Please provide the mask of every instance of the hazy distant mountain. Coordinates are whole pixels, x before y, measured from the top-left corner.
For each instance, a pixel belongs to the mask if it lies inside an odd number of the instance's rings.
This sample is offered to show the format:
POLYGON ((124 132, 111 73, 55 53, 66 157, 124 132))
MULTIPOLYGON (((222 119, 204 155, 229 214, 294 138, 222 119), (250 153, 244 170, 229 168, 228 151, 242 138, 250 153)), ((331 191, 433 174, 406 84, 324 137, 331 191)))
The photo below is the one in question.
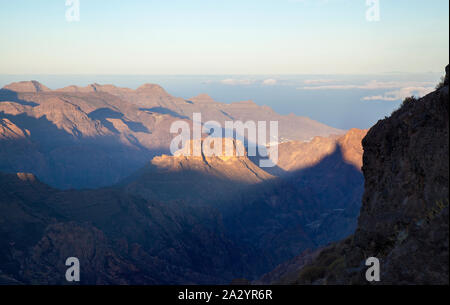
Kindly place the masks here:
POLYGON ((50 89, 36 81, 24 81, 20 82, 12 83, 3 87, 3 89, 10 90, 16 92, 36 92, 34 93, 41 92, 46 92, 51 91, 50 89))
POLYGON ((96 187, 114 184, 139 169, 155 156, 168 152, 170 142, 174 135, 169 133, 171 123, 176 120, 190 121, 193 112, 201 112, 203 122, 214 120, 222 123, 226 120, 278 120, 280 137, 295 140, 304 140, 316 136, 342 133, 343 132, 303 117, 278 115, 268 107, 246 102, 227 104, 217 103, 204 94, 188 100, 171 96, 158 85, 146 84, 135 90, 107 85, 92 84, 86 87, 71 86, 53 91, 35 81, 9 84, 0 90, 0 118, 2 122, 0 132, 0 170, 7 172, 32 172, 45 182, 60 188, 73 188, 96 187))
POLYGON ((244 122, 248 120, 259 121, 279 121, 279 129, 280 137, 293 140, 306 140, 316 136, 326 136, 332 134, 343 134, 342 130, 330 127, 305 117, 301 117, 291 114, 287 116, 280 115, 275 112, 268 106, 259 106, 251 101, 246 101, 227 104, 216 102, 211 97, 206 94, 201 94, 195 97, 188 99, 174 97, 167 93, 163 88, 158 85, 152 84, 145 84, 135 90, 124 88, 120 88, 110 85, 102 85, 95 84, 85 87, 80 87, 72 86, 57 90, 63 92, 105 92, 117 96, 121 99, 143 108, 140 110, 173 115, 172 116, 191 119, 194 112, 201 113, 203 122, 211 120, 217 121, 222 124, 226 121, 233 120, 233 121, 240 120, 244 122))

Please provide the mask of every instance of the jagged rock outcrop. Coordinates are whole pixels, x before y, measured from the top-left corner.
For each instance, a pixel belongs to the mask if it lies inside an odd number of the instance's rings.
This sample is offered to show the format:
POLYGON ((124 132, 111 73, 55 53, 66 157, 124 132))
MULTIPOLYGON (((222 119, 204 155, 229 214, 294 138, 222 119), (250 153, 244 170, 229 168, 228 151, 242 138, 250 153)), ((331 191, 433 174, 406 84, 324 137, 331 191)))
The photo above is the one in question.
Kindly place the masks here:
POLYGON ((3 87, 4 89, 16 92, 26 92, 31 93, 46 92, 51 91, 49 88, 38 82, 34 80, 32 81, 24 81, 12 83, 3 87))
POLYGON ((380 259, 381 281, 373 283, 390 284, 449 284, 449 110, 448 65, 445 86, 419 99, 407 98, 401 107, 388 118, 381 120, 369 131, 363 142, 364 151, 363 168, 365 187, 362 206, 356 233, 340 243, 333 244, 322 251, 314 261, 302 269, 296 279, 291 281, 300 284, 367 284, 365 277, 365 260, 369 257, 376 257, 380 259))
POLYGON ((174 153, 174 156, 164 155, 155 157, 149 164, 132 177, 126 187, 127 191, 148 198, 156 198, 160 200, 182 200, 187 202, 204 204, 214 202, 214 206, 219 202, 227 202, 233 197, 238 196, 239 192, 247 190, 249 186, 267 181, 274 178, 256 165, 249 159, 242 143, 234 139, 222 138, 222 153, 206 153, 205 139, 187 141, 186 146, 174 153), (199 155, 194 155, 194 147, 198 148, 199 155), (238 152, 243 152, 242 156, 238 152))

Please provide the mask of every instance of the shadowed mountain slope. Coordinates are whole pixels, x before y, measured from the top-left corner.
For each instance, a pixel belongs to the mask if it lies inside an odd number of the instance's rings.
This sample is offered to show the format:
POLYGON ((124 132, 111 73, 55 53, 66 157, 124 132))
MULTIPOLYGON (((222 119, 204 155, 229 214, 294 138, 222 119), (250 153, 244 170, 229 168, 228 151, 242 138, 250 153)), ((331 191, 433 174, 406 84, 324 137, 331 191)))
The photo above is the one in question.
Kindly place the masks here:
POLYGON ((344 238, 354 232, 361 203, 363 188, 363 175, 354 165, 348 163, 343 157, 341 149, 338 145, 331 154, 327 155, 314 166, 305 168, 273 181, 270 185, 266 184, 256 184, 248 191, 233 201, 232 208, 225 212, 226 225, 237 238, 244 239, 246 243, 253 244, 262 250, 267 251, 272 263, 276 265, 295 256, 300 252, 309 249, 315 249, 330 242, 344 238))
POLYGON ((82 284, 174 284, 225 283, 242 274, 256 274, 267 262, 247 246, 240 246, 225 237, 219 214, 212 209, 191 207, 180 202, 163 204, 128 195, 119 189, 103 189, 87 191, 58 191, 48 187, 29 174, 0 174, 0 246, 1 269, 4 277, 28 284, 65 284, 65 259, 72 256, 79 257, 83 270, 82 284))

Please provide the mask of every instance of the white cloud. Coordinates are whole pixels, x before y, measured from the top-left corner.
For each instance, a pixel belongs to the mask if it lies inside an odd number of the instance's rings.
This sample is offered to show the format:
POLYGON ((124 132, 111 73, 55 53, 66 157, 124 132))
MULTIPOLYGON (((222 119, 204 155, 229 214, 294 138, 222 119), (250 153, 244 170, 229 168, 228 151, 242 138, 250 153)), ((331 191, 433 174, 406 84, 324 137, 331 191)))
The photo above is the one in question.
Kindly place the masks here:
POLYGON ((391 89, 411 87, 423 87, 428 86, 433 84, 430 82, 394 82, 396 81, 388 82, 381 82, 374 80, 361 84, 335 84, 331 85, 309 86, 301 87, 296 89, 303 90, 337 90, 360 89, 373 90, 380 89, 391 89))
POLYGON ((221 81, 222 84, 227 85, 250 85, 254 83, 254 80, 248 79, 235 79, 229 78, 221 81))
MULTIPOLYGON (((279 82, 275 79, 270 78, 268 79, 263 80, 251 79, 230 78, 226 78, 218 82, 224 85, 237 86, 243 86, 255 84, 260 84, 266 86, 272 86, 277 84, 279 82)), ((212 82, 207 82, 210 83, 212 82)))
POLYGON ((332 79, 311 79, 309 80, 305 80, 304 83, 309 85, 313 85, 327 83, 336 82, 336 80, 332 79))
POLYGON ((369 90, 375 90, 392 89, 382 94, 366 96, 361 99, 365 101, 379 100, 386 101, 393 101, 402 100, 407 97, 412 96, 421 97, 433 91, 434 89, 432 82, 412 82, 392 81, 386 82, 374 80, 361 84, 341 84, 343 83, 320 85, 320 84, 328 82, 334 82, 331 80, 308 80, 303 83, 314 86, 307 86, 296 88, 300 90, 350 90, 354 89, 369 90))
POLYGON ((413 96, 420 97, 425 95, 433 91, 435 89, 432 87, 405 87, 398 90, 392 91, 387 92, 382 95, 368 96, 365 97, 361 100, 370 101, 376 100, 387 101, 396 101, 405 99, 407 97, 413 96))
POLYGON ((277 80, 275 79, 267 79, 263 81, 262 84, 263 85, 265 85, 270 86, 275 85, 277 84, 277 80))

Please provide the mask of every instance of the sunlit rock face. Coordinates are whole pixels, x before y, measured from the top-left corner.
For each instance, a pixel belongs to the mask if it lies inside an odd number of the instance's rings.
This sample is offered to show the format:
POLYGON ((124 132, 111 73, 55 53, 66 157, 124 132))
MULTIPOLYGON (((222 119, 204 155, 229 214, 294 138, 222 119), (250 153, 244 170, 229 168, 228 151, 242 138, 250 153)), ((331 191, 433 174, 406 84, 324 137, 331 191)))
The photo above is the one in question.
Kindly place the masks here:
POLYGON ((25 139, 28 135, 29 137, 29 131, 27 130, 23 130, 9 120, 5 118, 4 119, 0 119, 0 140, 12 140, 25 139))
POLYGON ((205 203, 211 201, 214 205, 219 201, 227 201, 252 185, 269 181, 274 177, 255 165, 247 156, 245 148, 241 142, 234 139, 226 138, 220 140, 222 152, 209 150, 205 145, 214 145, 205 139, 189 140, 183 148, 175 152, 174 156, 166 155, 154 157, 148 165, 134 175, 127 187, 128 191, 142 195, 148 198, 158 198, 162 200, 173 200, 177 199, 197 203, 205 203), (197 155, 192 155, 197 151, 197 155))
POLYGON ((330 155, 338 149, 341 151, 343 161, 353 166, 361 171, 363 150, 361 142, 368 131, 354 128, 343 135, 339 136, 319 137, 315 137, 309 141, 292 141, 279 144, 278 149, 279 154, 277 168, 268 170, 279 175, 300 170, 317 165, 324 158, 330 155))
POLYGON ((21 81, 23 82, 18 82, 12 83, 3 87, 4 89, 17 92, 25 92, 29 93, 46 92, 51 91, 50 89, 36 81, 21 81))

